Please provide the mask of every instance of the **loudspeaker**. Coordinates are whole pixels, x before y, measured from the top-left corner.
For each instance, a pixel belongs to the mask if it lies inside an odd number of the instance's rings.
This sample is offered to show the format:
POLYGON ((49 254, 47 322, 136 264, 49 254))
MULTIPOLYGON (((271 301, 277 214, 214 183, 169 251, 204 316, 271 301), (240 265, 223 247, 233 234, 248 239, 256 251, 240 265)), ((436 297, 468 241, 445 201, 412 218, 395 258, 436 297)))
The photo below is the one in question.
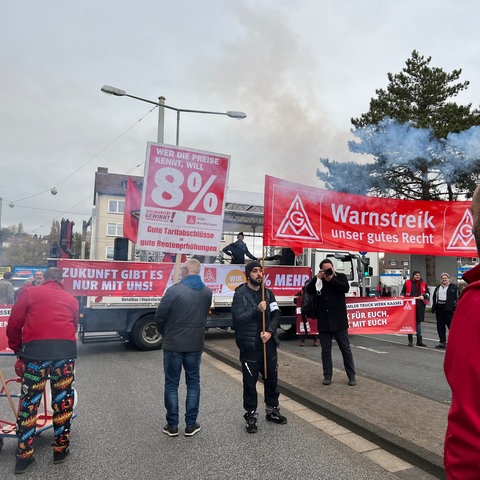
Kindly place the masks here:
POLYGON ((128 239, 126 238, 120 237, 116 237, 114 241, 114 260, 128 261, 128 239))

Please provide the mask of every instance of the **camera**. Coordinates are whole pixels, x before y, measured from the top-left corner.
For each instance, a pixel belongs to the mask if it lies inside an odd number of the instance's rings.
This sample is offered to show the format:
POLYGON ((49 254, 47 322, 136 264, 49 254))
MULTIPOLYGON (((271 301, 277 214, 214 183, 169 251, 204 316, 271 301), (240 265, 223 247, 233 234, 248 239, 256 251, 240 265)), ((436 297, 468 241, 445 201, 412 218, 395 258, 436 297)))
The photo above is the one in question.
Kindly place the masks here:
POLYGON ((324 270, 324 274, 325 276, 329 276, 333 275, 333 269, 331 268, 327 268, 329 269, 324 270))

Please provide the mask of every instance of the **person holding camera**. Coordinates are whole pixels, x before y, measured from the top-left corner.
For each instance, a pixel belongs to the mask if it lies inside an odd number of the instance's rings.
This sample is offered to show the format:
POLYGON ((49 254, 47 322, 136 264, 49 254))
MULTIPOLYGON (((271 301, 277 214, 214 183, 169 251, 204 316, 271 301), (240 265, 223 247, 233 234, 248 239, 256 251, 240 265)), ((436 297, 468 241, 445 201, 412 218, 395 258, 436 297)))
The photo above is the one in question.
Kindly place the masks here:
POLYGON ((320 263, 318 274, 307 284, 306 293, 314 295, 315 313, 318 323, 318 327, 324 376, 323 385, 331 385, 333 372, 332 355, 332 342, 334 337, 342 354, 344 366, 348 379, 348 383, 351 387, 356 385, 355 367, 348 337, 348 322, 345 295, 350 289, 346 274, 336 272, 331 260, 327 258, 320 263))

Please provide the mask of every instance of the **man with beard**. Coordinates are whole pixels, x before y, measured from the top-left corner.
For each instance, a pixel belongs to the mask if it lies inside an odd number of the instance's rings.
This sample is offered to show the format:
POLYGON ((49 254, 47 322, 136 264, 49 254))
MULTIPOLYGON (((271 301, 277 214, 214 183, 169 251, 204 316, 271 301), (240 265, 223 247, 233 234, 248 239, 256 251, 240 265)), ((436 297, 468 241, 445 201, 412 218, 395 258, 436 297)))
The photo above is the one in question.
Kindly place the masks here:
POLYGON ((243 404, 245 411, 246 428, 248 433, 256 433, 258 429, 258 415, 257 411, 258 401, 256 386, 259 374, 263 376, 266 416, 266 420, 279 424, 287 423, 286 417, 281 414, 279 409, 278 372, 278 363, 277 348, 279 340, 277 331, 280 317, 280 311, 273 292, 265 287, 262 295, 263 270, 261 264, 257 261, 250 261, 245 268, 247 283, 242 284, 236 288, 232 305, 232 314, 235 333, 236 343, 240 351, 240 360, 242 365, 243 387, 243 404))
MULTIPOLYGON (((463 290, 452 320, 446 351, 444 366, 445 375, 452 391, 452 399, 448 417, 448 421, 444 449, 444 464, 448 480, 477 480, 480 476, 480 396, 478 392, 478 386, 480 382, 480 364, 478 357, 480 350, 480 264, 472 269, 464 274, 463 278, 468 284, 463 290)), ((471 209, 473 216, 473 233, 480 257, 480 185, 475 191, 472 200, 471 209)))

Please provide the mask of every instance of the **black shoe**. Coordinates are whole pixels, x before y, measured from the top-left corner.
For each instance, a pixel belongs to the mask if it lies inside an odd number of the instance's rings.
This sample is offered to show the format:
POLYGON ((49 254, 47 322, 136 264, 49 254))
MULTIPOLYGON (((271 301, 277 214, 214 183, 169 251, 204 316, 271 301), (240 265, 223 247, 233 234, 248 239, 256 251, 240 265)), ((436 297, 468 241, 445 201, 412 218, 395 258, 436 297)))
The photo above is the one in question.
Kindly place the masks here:
POLYGON ((168 424, 164 426, 162 432, 171 437, 178 436, 178 426, 175 426, 169 425, 168 424))
POLYGON ((35 459, 32 455, 31 457, 23 459, 21 458, 17 458, 14 470, 14 474, 21 474, 25 473, 30 466, 34 463, 35 463, 35 459))
POLYGON ((325 377, 323 381, 323 385, 330 385, 331 383, 331 378, 329 377, 325 377))
POLYGON ((279 407, 274 407, 272 411, 271 412, 266 414, 266 420, 269 421, 273 422, 277 424, 286 424, 287 422, 287 418, 280 413, 280 411, 279 407))
POLYGON ((444 342, 440 342, 439 344, 435 346, 435 349, 440 349, 445 350, 446 348, 446 343, 444 342))
POLYGON ((54 452, 53 457, 53 463, 56 464, 60 464, 64 462, 69 455, 70 453, 69 448, 59 452, 54 452))
POLYGON ((185 436, 193 436, 201 430, 201 428, 200 424, 196 423, 194 425, 188 426, 185 429, 185 436))
POLYGON ((356 381, 355 377, 350 377, 348 381, 348 385, 350 386, 354 386, 356 385, 356 381))
POLYGON ((257 414, 254 410, 253 412, 248 412, 244 414, 244 417, 246 421, 246 429, 248 433, 256 433, 258 430, 257 418, 257 414))

